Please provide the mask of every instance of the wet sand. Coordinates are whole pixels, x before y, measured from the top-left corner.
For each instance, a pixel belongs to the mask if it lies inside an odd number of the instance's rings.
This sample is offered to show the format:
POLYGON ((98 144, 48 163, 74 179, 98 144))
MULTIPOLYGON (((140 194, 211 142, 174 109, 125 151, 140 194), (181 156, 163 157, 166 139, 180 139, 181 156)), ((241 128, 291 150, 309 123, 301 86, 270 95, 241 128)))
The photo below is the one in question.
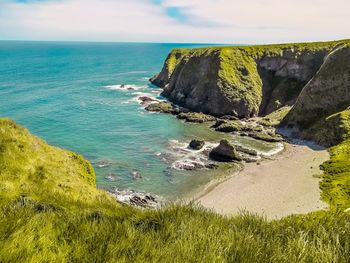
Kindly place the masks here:
POLYGON ((259 163, 253 163, 245 164, 245 168, 240 172, 226 180, 216 185, 209 186, 197 196, 196 201, 203 206, 225 215, 233 215, 238 213, 243 210, 265 216, 269 219, 275 219, 294 214, 300 214, 327 208, 327 204, 320 200, 320 192, 319 185, 320 179, 315 176, 322 173, 318 166, 329 159, 329 154, 326 150, 304 142, 294 142, 294 144, 286 144, 285 151, 274 157, 270 160, 264 160, 259 163))

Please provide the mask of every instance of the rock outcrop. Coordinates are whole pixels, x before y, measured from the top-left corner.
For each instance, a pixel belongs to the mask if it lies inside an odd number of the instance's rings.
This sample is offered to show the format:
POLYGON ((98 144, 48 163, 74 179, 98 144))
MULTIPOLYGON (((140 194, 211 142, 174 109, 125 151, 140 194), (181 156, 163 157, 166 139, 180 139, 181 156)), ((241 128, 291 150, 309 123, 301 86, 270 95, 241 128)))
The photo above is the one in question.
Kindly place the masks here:
POLYGON ((326 117, 337 112, 345 110, 350 104, 350 47, 345 47, 336 50, 329 55, 320 69, 312 79, 305 87, 301 93, 296 103, 286 117, 284 121, 293 122, 299 126, 306 128, 313 124, 315 120, 326 117))
POLYGON ((218 146, 212 149, 209 155, 210 158, 216 161, 223 162, 240 161, 242 160, 235 148, 231 143, 226 140, 222 140, 218 146))
POLYGON ((241 117, 264 116, 284 106, 292 106, 305 86, 316 74, 323 64, 326 57, 340 46, 348 45, 350 41, 345 39, 344 41, 316 43, 262 46, 221 47, 194 49, 177 49, 170 53, 161 72, 151 79, 152 83, 164 89, 162 95, 167 97, 170 101, 194 111, 201 112, 219 117, 226 115, 241 117))
POLYGON ((326 146, 334 145, 342 141, 348 134, 350 130, 348 123, 350 122, 349 115, 347 110, 350 105, 350 45, 337 49, 328 55, 324 63, 320 69, 302 91, 295 104, 282 122, 282 126, 296 129, 296 134, 301 137, 307 139, 311 139, 326 146))
POLYGON ((205 144, 206 143, 202 140, 197 140, 196 139, 192 140, 189 144, 189 148, 196 150, 199 150, 203 148, 205 144))

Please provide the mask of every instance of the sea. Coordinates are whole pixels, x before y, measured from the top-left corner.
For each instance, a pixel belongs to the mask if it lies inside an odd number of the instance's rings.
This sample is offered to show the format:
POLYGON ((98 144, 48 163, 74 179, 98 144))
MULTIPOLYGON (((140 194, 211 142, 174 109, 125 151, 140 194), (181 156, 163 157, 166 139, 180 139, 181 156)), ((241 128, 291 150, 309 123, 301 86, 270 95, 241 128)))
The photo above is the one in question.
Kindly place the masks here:
POLYGON ((160 95, 161 89, 150 84, 149 79, 161 70, 167 55, 173 48, 195 48, 209 45, 205 44, 116 43, 40 42, 0 41, 0 117, 7 117, 26 127, 35 135, 40 137, 50 144, 79 153, 91 162, 95 168, 98 187, 108 189, 131 190, 158 195, 170 200, 182 198, 192 194, 213 180, 223 177, 238 169, 237 165, 221 165, 216 169, 188 169, 192 164, 205 165, 210 163, 205 156, 210 148, 218 144, 221 139, 226 138, 267 153, 276 150, 276 145, 213 131, 208 125, 185 123, 171 115, 146 112, 139 98, 145 96, 160 100, 166 100, 160 95), (192 139, 204 139, 207 143, 202 151, 190 150, 187 146, 192 139))

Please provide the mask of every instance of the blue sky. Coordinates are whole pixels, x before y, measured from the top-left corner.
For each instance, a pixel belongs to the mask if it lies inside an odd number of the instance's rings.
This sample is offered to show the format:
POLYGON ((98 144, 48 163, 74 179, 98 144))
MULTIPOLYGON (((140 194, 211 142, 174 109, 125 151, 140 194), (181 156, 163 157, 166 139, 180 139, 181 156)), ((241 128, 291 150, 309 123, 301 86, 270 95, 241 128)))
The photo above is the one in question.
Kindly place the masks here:
POLYGON ((282 1, 272 0, 129 0, 0 0, 0 39, 37 40, 107 41, 177 42, 226 43, 265 43, 324 40, 350 38, 349 26, 350 4, 348 0, 286 0, 282 1))

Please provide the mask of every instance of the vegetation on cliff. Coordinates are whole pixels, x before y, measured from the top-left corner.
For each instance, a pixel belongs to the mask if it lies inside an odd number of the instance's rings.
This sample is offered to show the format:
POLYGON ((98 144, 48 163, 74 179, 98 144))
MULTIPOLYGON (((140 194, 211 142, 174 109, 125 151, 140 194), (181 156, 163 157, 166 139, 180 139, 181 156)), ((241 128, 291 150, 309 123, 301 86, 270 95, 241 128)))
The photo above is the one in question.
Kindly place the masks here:
POLYGON ((317 72, 322 65, 326 56, 336 49, 350 45, 350 39, 341 41, 293 44, 250 46, 216 47, 193 49, 177 49, 171 52, 166 60, 162 71, 152 79, 153 83, 164 88, 163 94, 172 101, 193 110, 217 116, 230 115, 241 117, 248 117, 268 114, 284 106, 292 106, 303 88, 317 72))
MULTIPOLYGON (((350 262, 350 213, 345 211, 350 207, 350 110, 345 107, 347 100, 346 94, 341 96, 346 103, 338 102, 338 90, 343 91, 348 75, 347 69, 340 64, 335 73, 327 68, 339 58, 337 54, 321 67, 319 80, 330 78, 327 85, 339 83, 329 89, 305 90, 306 94, 317 95, 313 100, 322 103, 323 96, 333 98, 323 113, 308 119, 309 114, 299 115, 292 112, 299 110, 297 106, 289 113, 290 90, 281 92, 286 86, 285 79, 272 80, 270 73, 279 74, 280 78, 290 79, 293 75, 288 68, 278 69, 280 60, 276 62, 274 58, 285 58, 310 73, 298 76, 299 80, 288 87, 298 88, 315 70, 311 65, 330 51, 345 45, 350 41, 337 42, 245 47, 219 47, 190 50, 177 50, 171 53, 163 69, 165 75, 154 78, 155 83, 171 86, 166 92, 172 93, 171 88, 180 77, 187 77, 194 74, 185 85, 199 89, 204 108, 212 106, 212 95, 223 110, 234 107, 237 111, 229 113, 240 116, 240 110, 248 116, 261 113, 262 104, 264 109, 274 109, 277 100, 282 103, 278 107, 287 106, 266 116, 260 123, 269 126, 277 126, 282 119, 304 122, 302 133, 327 145, 336 145, 330 149, 331 159, 323 165, 322 196, 330 205, 330 209, 305 215, 291 216, 280 220, 268 221, 261 217, 245 213, 234 217, 225 217, 192 205, 172 205, 155 210, 146 209, 142 210, 120 204, 105 192, 96 188, 94 171, 90 163, 77 154, 48 145, 42 140, 32 135, 25 129, 8 119, 0 119, 0 262, 350 262), (196 64, 209 67, 198 71, 192 67, 196 64), (287 119, 291 116, 304 117, 306 119, 287 119), (218 89, 208 91, 213 83, 218 89), (213 65, 216 71, 207 74, 213 65), (274 99, 263 101, 266 96, 274 99), (270 85, 268 89, 261 89, 265 85, 270 85), (337 92, 334 98, 330 92, 337 92)), ((219 120, 216 128, 233 130, 242 128, 238 120, 219 120)), ((187 90, 182 85, 173 95, 178 99, 189 98, 193 89, 187 90)), ((186 117, 215 120, 214 118, 203 114, 187 113, 186 117)), ((154 110, 173 110, 170 104, 154 104, 154 110)), ((202 101, 192 98, 189 105, 199 105, 202 101)), ((319 87, 314 78, 307 87, 319 87)), ((310 107, 316 106, 300 101, 295 104, 310 107)))

